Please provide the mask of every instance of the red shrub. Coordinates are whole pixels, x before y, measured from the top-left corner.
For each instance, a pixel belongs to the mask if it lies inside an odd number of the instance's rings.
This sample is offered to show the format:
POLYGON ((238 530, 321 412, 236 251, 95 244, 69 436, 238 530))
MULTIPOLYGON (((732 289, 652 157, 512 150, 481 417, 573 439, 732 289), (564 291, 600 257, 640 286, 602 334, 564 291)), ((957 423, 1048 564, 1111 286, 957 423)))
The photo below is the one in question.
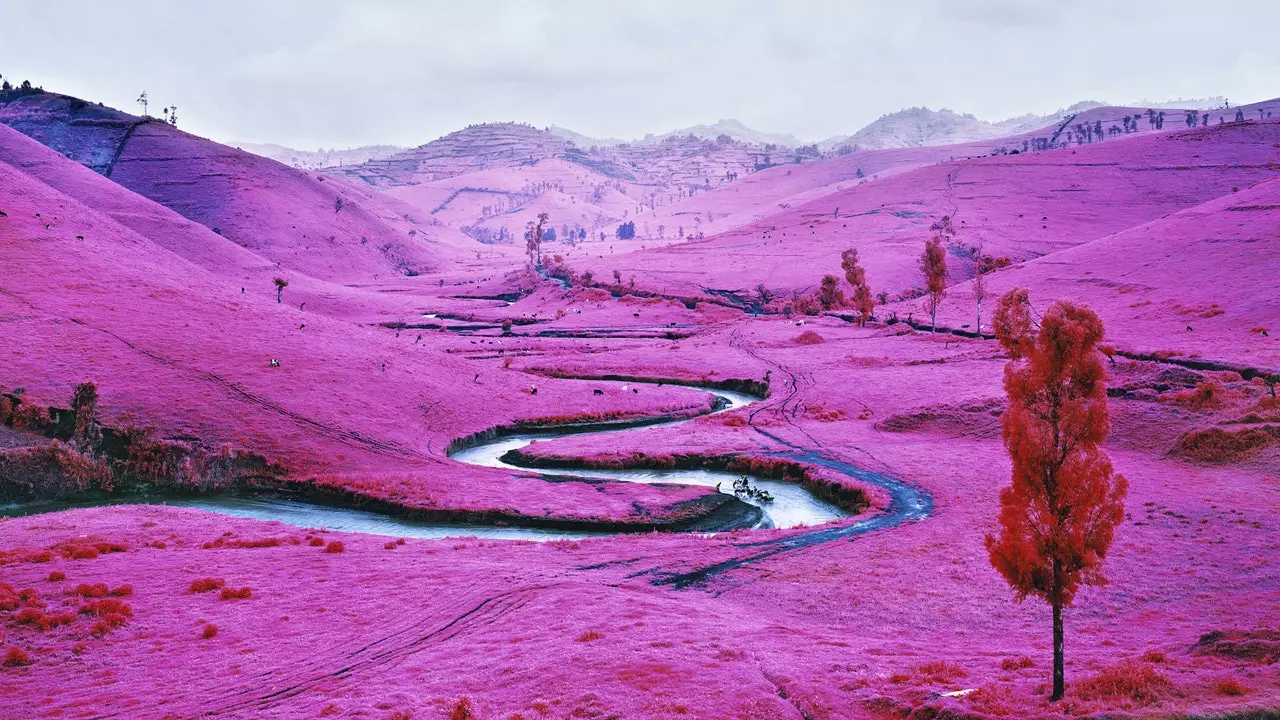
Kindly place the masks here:
POLYGON ((202 639, 211 639, 216 636, 218 632, 218 628, 212 624, 206 624, 203 629, 201 635, 202 639))
POLYGON ((229 588, 222 588, 220 595, 220 600, 248 599, 251 595, 251 589, 247 587, 237 589, 229 588))
POLYGON ((107 596, 109 591, 106 583, 87 584, 83 583, 76 586, 72 594, 87 598, 102 598, 107 596))
POLYGON ((469 697, 464 696, 458 700, 450 714, 449 720, 476 720, 477 716, 472 702, 469 697))
POLYGON ((209 577, 192 581, 189 590, 193 593, 202 593, 220 589, 225 586, 225 580, 221 578, 213 578, 209 577))
POLYGON ((20 667, 30 665, 31 661, 27 652, 21 648, 14 646, 10 646, 6 652, 2 664, 5 667, 20 667))
POLYGON ((806 345, 814 345, 823 343, 825 341, 820 334, 812 330, 806 330, 794 339, 797 344, 806 345))
POLYGON ((18 597, 20 601, 24 606, 43 607, 44 603, 40 600, 39 593, 33 588, 25 588, 18 592, 18 597))
POLYGON ((113 589, 109 591, 109 595, 116 597, 127 597, 133 595, 133 589, 131 585, 125 584, 113 589))
POLYGON ((47 550, 43 550, 32 553, 26 557, 26 562, 35 563, 39 563, 50 562, 53 558, 53 554, 47 550))
POLYGON ((319 537, 313 537, 309 539, 308 543, 310 546, 317 547, 325 545, 325 541, 319 537))
POLYGON ((81 559, 95 559, 100 556, 98 550, 89 546, 75 546, 69 549, 69 558, 78 560, 81 559))
POLYGON ((594 630, 588 630, 576 638, 576 642, 588 642, 605 638, 603 634, 594 630))
POLYGON ((11 586, 7 583, 0 582, 0 611, 13 610, 18 608, 21 604, 18 595, 11 586))
POLYGON ((388 550, 392 550, 397 547, 397 543, 393 542, 388 542, 384 544, 384 549, 388 550))
POLYGON ((49 574, 47 579, 51 582, 57 582, 64 581, 66 578, 65 573, 58 571, 54 571, 49 574))
POLYGON ((44 615, 43 611, 37 608, 29 607, 24 607, 13 615, 14 621, 19 624, 24 624, 37 625, 44 619, 44 615))
POLYGON ((132 617, 133 613, 131 606, 123 601, 113 598, 106 598, 97 600, 92 600, 79 607, 79 612, 105 618, 109 616, 120 616, 125 618, 132 617))
POLYGON ((1034 667, 1035 664, 1030 657, 1023 656, 1016 658, 1004 658, 1001 663, 1001 669, 1008 671, 1019 670, 1034 667))
POLYGON ((1261 428, 1248 428, 1237 431, 1230 431, 1215 427, 1202 430, 1184 432, 1176 441, 1171 454, 1206 463, 1223 464, 1243 461, 1270 445, 1280 443, 1280 428, 1266 426, 1261 428))
POLYGON ((1128 699, 1140 705, 1148 705, 1157 702, 1174 689, 1172 683, 1148 664, 1135 661, 1123 661, 1106 668, 1076 685, 1075 693, 1079 698, 1087 700, 1106 699, 1128 699))
POLYGON ((344 544, 340 541, 335 540, 328 543, 324 550, 325 553, 342 553, 345 549, 344 544))
POLYGON ((36 623, 40 630, 46 631, 56 627, 73 623, 76 618, 76 614, 69 611, 64 611, 45 615, 36 623))
POLYGON ((107 633, 116 628, 123 626, 127 620, 125 616, 117 614, 110 614, 105 616, 94 624, 90 631, 94 635, 102 635, 107 633))
POLYGON ((1248 688, 1235 678, 1229 676, 1218 680, 1214 685, 1214 689, 1217 694, 1225 696, 1241 696, 1248 692, 1248 688))
POLYGON ((215 540, 207 542, 202 545, 203 549, 227 548, 238 549, 248 549, 272 547, 279 547, 283 542, 279 537, 271 537, 259 539, 244 540, 236 539, 228 539, 225 537, 221 537, 215 540))

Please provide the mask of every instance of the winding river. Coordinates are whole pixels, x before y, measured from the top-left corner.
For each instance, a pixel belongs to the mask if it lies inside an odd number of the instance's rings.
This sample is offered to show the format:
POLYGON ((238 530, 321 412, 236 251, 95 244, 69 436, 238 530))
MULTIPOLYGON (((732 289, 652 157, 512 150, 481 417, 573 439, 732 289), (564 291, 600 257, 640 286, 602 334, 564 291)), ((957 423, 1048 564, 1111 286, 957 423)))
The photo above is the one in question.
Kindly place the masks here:
MULTIPOLYGON (((325 506, 287 499, 231 494, 183 498, 150 498, 124 497, 101 501, 77 503, 73 502, 1 507, 0 514, 21 515, 82 507, 118 504, 159 504, 194 508, 233 516, 279 521, 290 525, 392 536, 436 539, 469 536, 491 539, 545 540, 582 538, 608 533, 503 526, 448 524, 411 520, 374 512, 325 506)), ((752 477, 751 484, 770 493, 775 500, 767 504, 744 496, 742 500, 760 506, 764 516, 758 527, 789 528, 818 525, 849 516, 847 512, 810 494, 798 484, 752 477)), ((454 460, 474 465, 532 472, 505 462, 503 455, 539 440, 546 440, 572 433, 597 435, 640 432, 683 424, 692 418, 634 427, 576 431, 550 429, 533 433, 502 436, 452 454, 454 460)), ((732 484, 740 474, 706 470, 625 470, 539 469, 535 472, 545 475, 605 478, 633 482, 720 486, 721 492, 732 494, 732 484)), ((725 412, 759 401, 756 397, 715 389, 714 394, 723 400, 717 412, 725 412)))

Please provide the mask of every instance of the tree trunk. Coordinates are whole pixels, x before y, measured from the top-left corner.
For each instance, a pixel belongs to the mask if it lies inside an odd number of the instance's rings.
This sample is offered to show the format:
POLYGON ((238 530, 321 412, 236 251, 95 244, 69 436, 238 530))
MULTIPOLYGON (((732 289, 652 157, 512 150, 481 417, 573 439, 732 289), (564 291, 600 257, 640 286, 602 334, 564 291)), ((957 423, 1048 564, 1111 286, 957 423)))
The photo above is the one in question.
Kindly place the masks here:
POLYGON ((936 333, 936 317, 937 301, 933 300, 931 303, 931 333, 936 333))
POLYGON ((981 337, 981 311, 982 301, 978 299, 977 304, 977 318, 976 333, 979 338, 981 337))
MULTIPOLYGON (((1058 701, 1062 699, 1065 693, 1064 648, 1063 609, 1061 601, 1054 601, 1053 606, 1053 644, 1054 648, 1053 691, 1049 701, 1058 701)), ((1054 580, 1055 596, 1059 594, 1061 587, 1061 578, 1060 561, 1054 560, 1054 580)))
POLYGON ((279 305, 281 302, 282 288, 278 287, 277 290, 277 301, 279 305))

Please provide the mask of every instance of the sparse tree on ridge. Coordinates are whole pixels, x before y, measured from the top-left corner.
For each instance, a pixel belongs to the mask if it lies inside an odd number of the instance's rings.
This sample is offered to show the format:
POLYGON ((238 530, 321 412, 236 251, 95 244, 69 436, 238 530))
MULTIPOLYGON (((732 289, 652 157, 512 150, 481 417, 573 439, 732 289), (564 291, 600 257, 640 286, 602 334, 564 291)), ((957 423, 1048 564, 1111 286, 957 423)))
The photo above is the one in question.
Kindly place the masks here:
POLYGON ((1090 308, 1059 300, 1046 311, 1038 327, 1032 317, 1027 290, 1015 288, 1001 298, 992 323, 1010 358, 1003 377, 1010 408, 1002 417, 1002 439, 1012 462, 1011 484, 1000 492, 999 535, 986 535, 985 542, 991 563, 1014 589, 1018 602, 1032 595, 1052 605, 1054 660, 1052 701, 1062 700, 1065 690, 1063 608, 1071 606, 1080 584, 1105 584, 1101 569, 1116 528, 1123 519, 1127 480, 1113 471, 1109 458, 1101 447, 1109 428, 1104 370, 1096 344, 1103 338, 1103 325, 1090 308))
POLYGON ((149 117, 148 110, 149 99, 148 98, 148 94, 146 90, 144 90, 136 101, 143 109, 143 117, 149 117))
POLYGON ((931 317, 931 332, 936 332, 936 311, 945 296, 946 268, 946 253, 941 236, 936 235, 927 241, 919 262, 920 268, 924 275, 929 299, 928 304, 931 317))

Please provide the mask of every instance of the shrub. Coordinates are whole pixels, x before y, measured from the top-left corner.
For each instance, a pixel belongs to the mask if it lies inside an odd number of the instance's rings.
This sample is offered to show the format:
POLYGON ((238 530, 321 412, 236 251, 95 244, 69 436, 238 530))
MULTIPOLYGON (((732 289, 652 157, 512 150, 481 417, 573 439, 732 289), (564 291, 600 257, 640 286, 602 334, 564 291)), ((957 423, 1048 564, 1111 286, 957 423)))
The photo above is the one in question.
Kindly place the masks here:
POLYGON ((44 603, 40 600, 38 591, 33 588, 26 588, 18 591, 18 597, 20 601, 24 606, 37 607, 43 607, 44 603))
POLYGON ((967 672, 958 666, 944 661, 936 661, 921 665, 915 669, 915 675, 922 680, 929 682, 951 682, 967 676, 967 672))
POLYGON ((466 696, 462 696, 454 706, 448 720, 476 720, 477 716, 471 699, 466 696))
POLYGON ((1008 671, 1018 670, 1030 668, 1036 666, 1030 657, 1023 656, 1016 658, 1004 658, 1001 662, 1001 669, 1008 671))
POLYGON ((123 601, 113 598, 92 600, 79 608, 80 614, 88 614, 100 617, 106 617, 112 615, 118 615, 126 618, 132 617, 133 613, 131 606, 123 601))
POLYGON ((216 578, 208 577, 192 581, 190 588, 190 592, 195 593, 202 593, 220 589, 225 586, 225 580, 221 578, 216 578))
POLYGON ((1214 685, 1214 690, 1217 694, 1225 696, 1243 696, 1248 690, 1240 681, 1233 677, 1229 676, 1216 681, 1214 685))
POLYGON ((47 579, 51 582, 58 582, 63 581, 67 578, 64 572, 58 571, 52 571, 49 575, 47 579))
POLYGON ((588 630, 576 638, 576 642, 588 642, 605 638, 603 634, 594 630, 588 630))
POLYGON ((1222 464, 1242 461, 1255 454, 1270 445, 1280 442, 1280 428, 1268 427, 1229 431, 1215 427, 1202 430, 1185 432, 1177 439, 1171 454, 1207 463, 1222 464))
POLYGON ((95 559, 99 557, 99 553, 95 548, 87 546, 78 546, 71 548, 69 557, 74 560, 85 559, 95 559))
POLYGON ((89 584, 81 583, 74 589, 73 594, 85 598, 102 598, 107 596, 109 591, 107 583, 101 583, 89 584))
POLYGON ((218 629, 214 624, 206 624, 201 633, 201 637, 204 639, 211 639, 217 635, 218 629))
POLYGON ((44 615, 37 624, 40 630, 46 631, 56 627, 73 623, 76 618, 76 614, 68 611, 64 611, 44 615))
POLYGON ((0 582, 0 611, 5 611, 17 609, 21 603, 18 595, 11 586, 7 583, 0 582))
POLYGON ((1148 664, 1131 660, 1121 662, 1105 668, 1076 685, 1075 694, 1082 699, 1088 700, 1107 699, 1127 699, 1139 705, 1147 705, 1157 702, 1172 691, 1173 687, 1172 683, 1148 664))
POLYGON ((1218 380, 1206 380, 1197 384, 1191 399, 1192 406, 1197 409, 1205 409, 1220 406, 1225 392, 1225 387, 1218 380))
POLYGON ((220 600, 227 600, 248 599, 251 595, 251 590, 248 586, 237 589, 223 587, 220 593, 220 600))
POLYGON ((19 624, 26 624, 35 625, 42 621, 44 616, 43 611, 38 608, 32 607, 24 607, 13 615, 13 620, 19 624))
POLYGON ((1142 661, 1152 663, 1163 663, 1167 662, 1167 657, 1164 652, 1157 650, 1149 650, 1143 654, 1140 658, 1142 661))
POLYGON ((814 345, 823 343, 825 341, 820 334, 812 330, 806 330, 794 339, 797 344, 806 345, 814 345))
POLYGON ((312 537, 308 542, 310 546, 317 547, 325 545, 325 541, 319 537, 312 537))
POLYGON ((344 544, 340 541, 335 540, 328 543, 325 547, 324 552, 327 553, 340 553, 344 552, 345 548, 344 544))
POLYGON ((16 646, 10 646, 5 653, 3 661, 0 665, 7 667, 20 667, 32 664, 30 658, 26 651, 16 646))

